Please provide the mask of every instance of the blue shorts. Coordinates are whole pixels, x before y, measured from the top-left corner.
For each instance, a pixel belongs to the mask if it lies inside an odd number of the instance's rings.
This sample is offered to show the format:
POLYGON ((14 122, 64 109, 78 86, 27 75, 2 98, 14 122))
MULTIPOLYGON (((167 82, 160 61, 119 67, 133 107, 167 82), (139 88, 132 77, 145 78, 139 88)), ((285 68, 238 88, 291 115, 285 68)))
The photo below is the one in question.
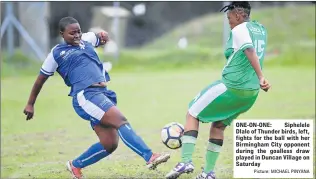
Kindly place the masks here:
POLYGON ((73 98, 73 105, 74 109, 79 116, 84 119, 90 121, 91 126, 93 129, 95 125, 99 125, 100 121, 106 111, 107 112, 112 106, 116 106, 117 102, 117 97, 115 92, 110 90, 108 90, 105 88, 88 88, 86 89, 81 91, 76 95, 73 98))

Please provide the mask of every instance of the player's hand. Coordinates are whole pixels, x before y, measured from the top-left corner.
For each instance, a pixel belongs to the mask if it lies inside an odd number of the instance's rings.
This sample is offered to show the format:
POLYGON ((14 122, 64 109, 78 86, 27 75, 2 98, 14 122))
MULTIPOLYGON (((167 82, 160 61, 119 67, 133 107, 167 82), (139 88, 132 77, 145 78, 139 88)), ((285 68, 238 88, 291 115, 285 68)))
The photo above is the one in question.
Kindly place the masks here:
POLYGON ((260 85, 261 89, 265 91, 265 92, 269 92, 267 91, 269 90, 271 86, 268 81, 269 80, 267 80, 263 77, 261 78, 260 79, 260 85))
POLYGON ((98 35, 100 39, 100 44, 102 45, 106 44, 109 40, 109 36, 107 32, 106 31, 102 31, 98 33, 98 35))
POLYGON ((26 120, 29 120, 33 118, 34 112, 34 106, 32 105, 27 105, 24 110, 24 114, 26 115, 26 120))

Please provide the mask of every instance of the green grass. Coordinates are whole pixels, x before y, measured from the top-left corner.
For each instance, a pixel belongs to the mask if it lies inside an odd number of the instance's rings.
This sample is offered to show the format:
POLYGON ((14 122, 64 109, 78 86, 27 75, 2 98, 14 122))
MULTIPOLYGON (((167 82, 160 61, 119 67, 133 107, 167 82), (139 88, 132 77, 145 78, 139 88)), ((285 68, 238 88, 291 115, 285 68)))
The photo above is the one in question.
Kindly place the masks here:
POLYGON ((38 74, 40 68, 42 64, 42 62, 36 61, 33 59, 28 58, 28 57, 19 50, 16 50, 12 57, 10 59, 6 51, 1 51, 1 75, 1 79, 3 79, 7 77, 27 76, 31 75, 38 74))
MULTIPOLYGON (((287 6, 279 8, 254 9, 252 12, 251 19, 257 20, 267 28, 268 32, 268 45, 269 49, 284 48, 295 45, 302 46, 310 44, 310 45, 315 46, 315 5, 287 6)), ((207 48, 219 51, 222 51, 223 35, 223 21, 225 17, 225 13, 217 13, 215 14, 208 14, 202 17, 199 17, 179 26, 173 30, 165 34, 151 43, 143 47, 146 49, 161 50, 177 48, 177 41, 183 36, 187 37, 189 44, 192 48, 199 47, 207 48)))
MULTIPOLYGON (((64 162, 77 156, 97 140, 88 123, 77 116, 72 108, 71 99, 67 95, 69 89, 65 87, 62 80, 57 76, 52 77, 43 88, 35 107, 35 118, 27 123, 22 112, 34 80, 35 76, 28 77, 9 77, 2 79, 1 96, 1 178, 68 178, 69 174, 65 171, 64 162)), ((161 178, 172 168, 179 159, 179 150, 172 151, 166 148, 160 141, 160 130, 163 125, 172 121, 184 122, 188 102, 205 86, 220 77, 220 70, 209 69, 211 70, 180 70, 176 71, 135 73, 129 72, 113 73, 110 88, 116 91, 118 95, 118 106, 127 117, 136 131, 155 151, 172 153, 172 157, 169 162, 162 166, 155 172, 146 170, 144 161, 137 156, 120 141, 118 150, 109 157, 83 171, 88 178, 95 178, 99 177, 110 178, 161 178)), ((255 106, 247 113, 239 117, 244 119, 257 118, 266 118, 270 119, 277 118, 315 118, 315 68, 304 68, 300 67, 284 68, 279 67, 266 69, 265 74, 274 87, 267 93, 262 92, 255 106)), ((232 178, 233 144, 232 128, 228 128, 225 134, 225 139, 223 150, 217 163, 216 171, 219 178, 232 178)), ((204 162, 205 146, 208 136, 208 125, 203 123, 194 155, 196 169, 195 173, 181 178, 195 176, 204 162)))
MULTIPOLYGON (((180 157, 179 150, 170 151, 160 141, 160 128, 171 121, 184 122, 188 102, 204 87, 220 77, 220 70, 225 62, 222 52, 222 26, 223 14, 199 18, 172 31, 146 47, 139 49, 123 50, 118 62, 111 57, 101 57, 105 61, 109 60, 114 62, 114 68, 111 74, 112 80, 110 87, 118 93, 118 106, 127 117, 136 131, 155 151, 164 152, 170 152, 172 156, 171 161, 160 167, 157 172, 148 171, 142 159, 134 154, 121 142, 117 151, 109 157, 83 171, 88 178, 102 177, 107 178, 161 178, 173 167, 180 157), (174 45, 182 33, 187 34, 191 45, 185 51, 176 49, 174 45), (204 29, 200 31, 195 31, 198 25, 203 25, 204 29)), ((72 159, 88 148, 92 143, 97 142, 97 138, 87 122, 78 117, 71 106, 71 99, 67 95, 69 90, 57 74, 51 78, 44 87, 38 99, 35 109, 35 118, 27 123, 22 112, 32 86, 41 64, 32 61, 19 52, 10 60, 1 52, 1 160, 1 178, 68 178, 69 174, 65 171, 64 164, 67 160, 72 159)), ((254 17, 267 26, 269 31, 269 51, 265 63, 264 74, 272 84, 272 89, 267 93, 262 92, 253 108, 247 113, 239 117, 244 119, 257 118, 262 119, 285 118, 289 119, 306 118, 315 119, 315 6, 299 6, 297 10, 292 7, 283 8, 277 11, 273 9, 260 11, 253 11, 254 17), (270 22, 269 18, 275 19, 270 22)), ((219 178, 232 178, 233 172, 233 145, 232 128, 228 128, 225 134, 225 140, 223 150, 217 163, 216 173, 219 178)), ((203 123, 199 137, 194 158, 196 169, 195 173, 181 178, 194 177, 204 162, 205 146, 208 136, 209 125, 203 123)))

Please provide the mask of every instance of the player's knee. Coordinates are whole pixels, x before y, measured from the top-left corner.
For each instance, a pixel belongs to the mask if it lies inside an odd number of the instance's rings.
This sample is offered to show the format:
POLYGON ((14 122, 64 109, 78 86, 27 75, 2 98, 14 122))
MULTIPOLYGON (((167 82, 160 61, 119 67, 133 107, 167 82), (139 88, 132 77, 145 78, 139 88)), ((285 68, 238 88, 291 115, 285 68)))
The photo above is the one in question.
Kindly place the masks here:
POLYGON ((104 145, 104 149, 109 153, 112 153, 117 149, 118 145, 118 143, 111 143, 113 144, 109 144, 105 146, 104 145))
POLYGON ((127 119, 123 116, 119 116, 118 119, 120 119, 116 121, 114 125, 114 126, 117 130, 123 125, 128 124, 128 123, 127 119))
POLYGON ((186 132, 191 131, 197 131, 199 127, 199 121, 194 117, 188 113, 187 114, 186 119, 186 123, 184 127, 184 131, 186 132))
POLYGON ((224 131, 226 127, 226 125, 220 121, 216 121, 218 122, 213 122, 211 128, 216 129, 214 130, 219 130, 224 131))
POLYGON ((113 144, 109 146, 108 149, 106 149, 108 153, 112 153, 117 149, 118 145, 118 141, 113 143, 111 143, 113 144))
POLYGON ((219 146, 222 146, 223 144, 223 139, 215 139, 211 138, 210 140, 209 138, 209 142, 215 144, 219 146))
POLYGON ((100 141, 104 148, 108 153, 112 153, 117 149, 118 145, 118 139, 111 139, 113 140, 101 141, 100 141))
POLYGON ((120 116, 120 121, 122 121, 122 123, 126 123, 127 121, 126 117, 122 116, 120 116))
POLYGON ((116 129, 117 129, 121 126, 127 123, 128 123, 127 119, 123 116, 119 114, 118 116, 116 113, 116 116, 110 117, 108 118, 104 117, 101 121, 101 122, 103 126, 112 127, 116 129))

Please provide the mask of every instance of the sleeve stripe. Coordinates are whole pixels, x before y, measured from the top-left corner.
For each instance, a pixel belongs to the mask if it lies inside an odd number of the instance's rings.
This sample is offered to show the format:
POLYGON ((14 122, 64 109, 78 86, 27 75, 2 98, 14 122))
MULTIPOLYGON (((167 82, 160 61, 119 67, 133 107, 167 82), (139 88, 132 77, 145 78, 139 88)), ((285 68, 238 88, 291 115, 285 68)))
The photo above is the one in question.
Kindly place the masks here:
POLYGON ((53 72, 49 72, 45 70, 42 68, 41 67, 41 72, 43 72, 44 74, 51 75, 55 73, 53 72))
POLYGON ((42 74, 46 76, 53 76, 53 74, 47 74, 42 71, 40 71, 40 74, 42 74))
POLYGON ((95 37, 96 37, 96 41, 94 46, 97 47, 99 46, 99 39, 96 33, 94 33, 95 37))
POLYGON ((100 39, 99 39, 97 34, 93 32, 86 32, 88 33, 83 33, 81 38, 82 40, 87 42, 91 44, 92 46, 97 47, 100 45, 100 39))
POLYGON ((239 48, 241 49, 245 49, 243 48, 250 46, 248 47, 253 47, 253 44, 249 43, 247 43, 243 45, 239 48))
POLYGON ((99 41, 99 39, 96 35, 96 44, 95 45, 96 47, 99 46, 100 39, 99 41))

